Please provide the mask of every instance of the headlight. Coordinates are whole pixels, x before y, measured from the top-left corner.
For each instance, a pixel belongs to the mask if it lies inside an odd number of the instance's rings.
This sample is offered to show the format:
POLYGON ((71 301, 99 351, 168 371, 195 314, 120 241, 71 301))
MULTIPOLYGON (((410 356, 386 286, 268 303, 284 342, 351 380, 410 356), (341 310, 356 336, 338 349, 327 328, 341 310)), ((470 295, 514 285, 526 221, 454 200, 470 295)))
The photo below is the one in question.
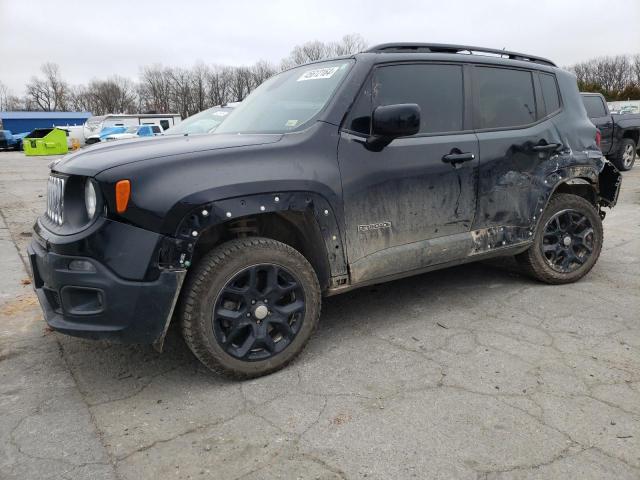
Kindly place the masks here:
POLYGON ((93 218, 96 212, 96 207, 97 201, 95 188, 92 181, 88 178, 85 182, 85 205, 87 213, 89 219, 93 218))

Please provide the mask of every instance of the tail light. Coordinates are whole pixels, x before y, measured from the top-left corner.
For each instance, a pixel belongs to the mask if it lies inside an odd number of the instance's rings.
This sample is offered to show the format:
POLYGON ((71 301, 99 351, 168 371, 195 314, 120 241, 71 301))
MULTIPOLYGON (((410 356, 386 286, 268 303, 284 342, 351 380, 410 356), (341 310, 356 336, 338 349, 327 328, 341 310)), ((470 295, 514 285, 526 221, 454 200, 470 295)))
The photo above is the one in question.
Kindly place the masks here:
POLYGON ((600 130, 597 130, 596 132, 595 141, 598 148, 602 147, 601 146, 601 134, 600 130))

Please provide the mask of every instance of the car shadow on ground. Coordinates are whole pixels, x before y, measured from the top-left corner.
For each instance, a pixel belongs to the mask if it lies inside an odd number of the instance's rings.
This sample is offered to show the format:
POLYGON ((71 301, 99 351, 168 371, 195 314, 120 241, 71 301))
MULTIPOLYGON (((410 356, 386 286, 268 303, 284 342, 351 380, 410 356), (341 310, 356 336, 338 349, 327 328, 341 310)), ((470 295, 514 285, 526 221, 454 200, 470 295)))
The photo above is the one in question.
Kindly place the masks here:
MULTIPOLYGON (((419 275, 391 282, 365 287, 343 294, 323 299, 323 311, 318 329, 310 341, 314 352, 325 352, 334 345, 362 335, 375 335, 377 329, 387 328, 389 321, 398 322, 409 312, 420 312, 428 318, 427 312, 444 307, 454 309, 472 293, 480 296, 484 290, 508 285, 512 288, 536 283, 518 273, 517 266, 510 257, 479 263, 474 263, 419 275)), ((214 376, 203 367, 190 351, 181 337, 178 321, 174 321, 169 329, 162 354, 147 345, 126 345, 104 342, 97 342, 59 335, 66 360, 79 379, 89 379, 92 386, 86 385, 85 391, 106 389, 116 381, 142 381, 172 371, 181 371, 185 374, 203 378, 214 376)), ((219 378, 219 382, 226 383, 231 381, 219 378)), ((287 368, 296 368, 294 363, 287 368)))

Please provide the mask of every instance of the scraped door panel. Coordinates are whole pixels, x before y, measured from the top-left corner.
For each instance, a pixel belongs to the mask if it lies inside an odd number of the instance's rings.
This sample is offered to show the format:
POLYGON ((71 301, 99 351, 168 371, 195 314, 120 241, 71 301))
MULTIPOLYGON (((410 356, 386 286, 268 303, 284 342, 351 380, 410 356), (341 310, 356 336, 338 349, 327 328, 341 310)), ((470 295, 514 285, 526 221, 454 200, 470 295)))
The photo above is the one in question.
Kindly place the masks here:
POLYGON ((443 249, 441 241, 436 249, 430 240, 469 232, 475 216, 478 158, 478 142, 475 133, 463 133, 464 93, 461 65, 425 64, 381 66, 373 72, 370 89, 365 88, 344 128, 339 142, 338 157, 343 183, 348 256, 352 281, 356 283, 418 269, 450 260, 456 249, 443 249), (364 144, 372 110, 376 106, 416 102, 421 108, 421 131, 414 136, 395 139, 381 151, 370 151, 364 144), (442 158, 452 153, 468 153, 467 161, 453 165, 442 158))

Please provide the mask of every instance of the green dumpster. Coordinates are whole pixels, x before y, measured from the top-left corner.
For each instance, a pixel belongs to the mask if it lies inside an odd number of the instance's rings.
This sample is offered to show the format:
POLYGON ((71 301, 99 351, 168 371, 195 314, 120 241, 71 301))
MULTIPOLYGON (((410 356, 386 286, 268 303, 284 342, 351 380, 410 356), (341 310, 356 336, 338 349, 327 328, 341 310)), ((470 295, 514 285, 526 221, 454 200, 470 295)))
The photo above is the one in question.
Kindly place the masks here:
POLYGON ((68 150, 66 135, 65 131, 55 128, 40 128, 34 130, 24 137, 23 142, 23 147, 24 151, 27 156, 46 155, 55 155, 66 154, 68 150))

